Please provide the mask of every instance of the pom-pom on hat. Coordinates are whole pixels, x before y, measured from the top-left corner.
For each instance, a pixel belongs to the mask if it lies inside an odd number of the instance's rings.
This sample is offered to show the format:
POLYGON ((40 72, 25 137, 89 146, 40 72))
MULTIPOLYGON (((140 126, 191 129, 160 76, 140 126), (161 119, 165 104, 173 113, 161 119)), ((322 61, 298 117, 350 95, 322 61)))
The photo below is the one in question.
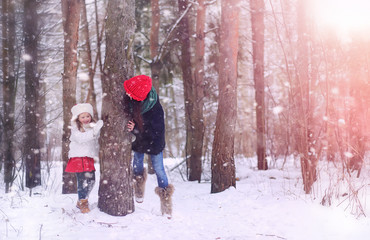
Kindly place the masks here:
POLYGON ((126 93, 134 99, 138 101, 142 101, 146 98, 152 87, 152 80, 149 76, 143 75, 138 75, 140 76, 136 76, 129 79, 124 82, 124 86, 126 93))
POLYGON ((92 116, 93 116, 93 108, 91 104, 87 103, 79 103, 81 104, 76 104, 76 105, 72 107, 71 111, 72 113, 72 117, 71 121, 75 121, 81 113, 87 112, 88 113, 92 116))

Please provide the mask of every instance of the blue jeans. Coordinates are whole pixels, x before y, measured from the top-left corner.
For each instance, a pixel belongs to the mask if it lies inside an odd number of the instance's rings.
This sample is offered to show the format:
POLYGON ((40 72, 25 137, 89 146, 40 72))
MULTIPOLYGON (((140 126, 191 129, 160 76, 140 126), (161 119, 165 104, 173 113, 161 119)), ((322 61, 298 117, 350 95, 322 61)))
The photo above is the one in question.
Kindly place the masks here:
MULTIPOLYGON (((163 161, 163 152, 160 153, 156 155, 153 155, 149 154, 152 165, 157 177, 158 186, 162 188, 166 188, 168 185, 168 179, 164 168, 163 161)), ((143 175, 144 169, 144 163, 143 165, 144 157, 144 153, 134 152, 133 168, 134 176, 139 175, 143 175)))
POLYGON ((93 172, 80 172, 76 173, 77 179, 77 186, 78 198, 79 200, 84 199, 88 199, 88 197, 95 183, 95 171, 91 171, 93 172))

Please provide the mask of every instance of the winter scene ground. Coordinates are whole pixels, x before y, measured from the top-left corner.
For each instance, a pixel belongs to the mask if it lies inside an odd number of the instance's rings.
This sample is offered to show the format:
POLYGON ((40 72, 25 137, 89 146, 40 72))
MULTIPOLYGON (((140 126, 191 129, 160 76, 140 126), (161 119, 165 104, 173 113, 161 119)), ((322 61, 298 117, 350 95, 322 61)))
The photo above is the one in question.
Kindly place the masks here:
POLYGON ((49 175, 44 167, 43 176, 43 185, 32 192, 31 197, 28 190, 21 191, 15 182, 11 193, 4 194, 4 185, 0 190, 0 239, 43 239, 47 240, 60 239, 157 239, 183 239, 190 240, 209 239, 232 240, 257 239, 272 240, 276 239, 307 240, 333 239, 337 240, 370 239, 370 209, 368 208, 370 196, 370 174, 369 157, 359 179, 340 173, 331 163, 319 162, 319 175, 312 194, 308 195, 304 194, 299 164, 298 160, 287 159, 283 167, 283 159, 272 163, 270 160, 270 170, 258 172, 255 168, 256 159, 236 158, 236 168, 237 186, 216 194, 210 194, 211 184, 207 179, 201 183, 184 181, 179 167, 172 170, 181 160, 167 158, 164 160, 170 181, 176 188, 173 200, 174 208, 172 220, 161 216, 159 198, 154 192, 156 185, 155 175, 150 175, 146 184, 145 201, 140 204, 135 203, 135 212, 123 217, 116 217, 105 214, 97 208, 98 198, 99 169, 97 173, 97 182, 90 196, 91 213, 81 214, 76 207, 77 194, 61 195, 62 166, 58 163, 53 163, 49 175))

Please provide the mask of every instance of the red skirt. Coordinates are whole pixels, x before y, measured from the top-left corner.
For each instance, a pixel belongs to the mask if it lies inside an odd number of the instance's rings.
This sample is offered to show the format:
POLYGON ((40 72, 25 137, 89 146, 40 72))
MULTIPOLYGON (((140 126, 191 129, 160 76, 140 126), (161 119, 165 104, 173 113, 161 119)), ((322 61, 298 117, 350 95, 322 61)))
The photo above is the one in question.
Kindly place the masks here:
POLYGON ((95 171, 94 163, 94 159, 90 157, 72 157, 74 158, 70 158, 67 164, 65 171, 68 172, 88 172, 95 171))

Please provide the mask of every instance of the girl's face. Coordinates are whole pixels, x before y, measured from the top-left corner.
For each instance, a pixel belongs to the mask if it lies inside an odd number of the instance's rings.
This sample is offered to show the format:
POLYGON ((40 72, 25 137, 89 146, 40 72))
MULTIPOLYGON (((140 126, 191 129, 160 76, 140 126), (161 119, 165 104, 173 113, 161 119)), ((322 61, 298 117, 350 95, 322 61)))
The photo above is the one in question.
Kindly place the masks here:
POLYGON ((83 113, 82 113, 78 116, 78 120, 83 124, 87 124, 91 122, 91 115, 89 113, 85 112, 83 113))

